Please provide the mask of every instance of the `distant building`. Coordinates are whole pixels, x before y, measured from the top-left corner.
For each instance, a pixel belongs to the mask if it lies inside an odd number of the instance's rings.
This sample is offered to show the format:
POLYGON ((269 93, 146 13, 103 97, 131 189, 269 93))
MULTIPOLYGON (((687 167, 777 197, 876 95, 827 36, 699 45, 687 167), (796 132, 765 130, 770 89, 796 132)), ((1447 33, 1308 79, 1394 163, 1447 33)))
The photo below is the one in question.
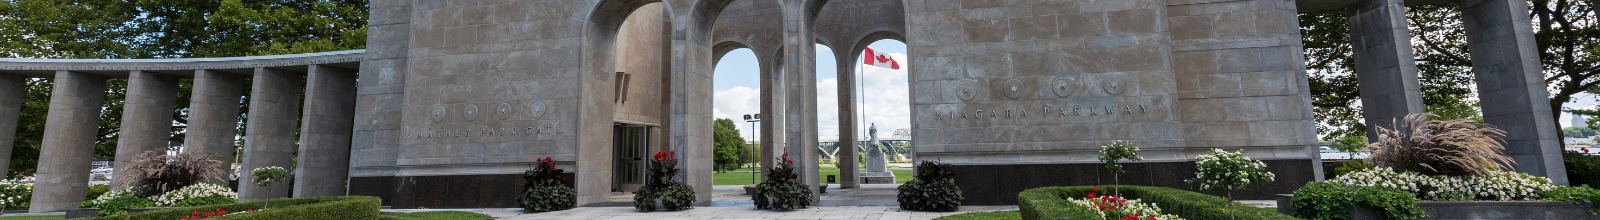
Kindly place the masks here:
POLYGON ((1571 125, 1569 126, 1576 127, 1586 127, 1587 125, 1586 115, 1580 114, 1571 114, 1571 121, 1570 119, 1571 125))

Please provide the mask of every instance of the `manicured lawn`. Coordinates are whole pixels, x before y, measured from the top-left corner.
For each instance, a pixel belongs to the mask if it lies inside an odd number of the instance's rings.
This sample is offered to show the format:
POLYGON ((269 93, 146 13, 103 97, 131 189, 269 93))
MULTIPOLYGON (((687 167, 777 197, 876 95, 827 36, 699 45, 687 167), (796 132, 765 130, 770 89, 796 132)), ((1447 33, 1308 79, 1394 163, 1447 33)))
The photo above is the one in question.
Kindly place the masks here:
POLYGON ((934 220, 1018 220, 1022 219, 1019 211, 998 211, 994 212, 981 212, 947 216, 936 218, 934 220))
MULTIPOLYGON (((759 173, 751 176, 752 169, 740 169, 742 170, 731 171, 720 173, 714 173, 714 185, 751 185, 754 179, 754 183, 759 183, 761 177, 759 173)), ((888 168, 896 177, 896 183, 904 183, 909 181, 913 175, 913 170, 908 168, 888 168)), ((837 179, 840 170, 835 166, 831 164, 824 164, 819 166, 819 181, 826 182, 826 175, 835 175, 837 179)))
POLYGON ((45 216, 0 216, 0 220, 60 220, 65 219, 63 215, 49 215, 45 216))
POLYGON ((458 211, 434 211, 432 212, 400 213, 386 212, 380 213, 379 219, 386 220, 486 220, 493 219, 486 215, 477 213, 458 211))

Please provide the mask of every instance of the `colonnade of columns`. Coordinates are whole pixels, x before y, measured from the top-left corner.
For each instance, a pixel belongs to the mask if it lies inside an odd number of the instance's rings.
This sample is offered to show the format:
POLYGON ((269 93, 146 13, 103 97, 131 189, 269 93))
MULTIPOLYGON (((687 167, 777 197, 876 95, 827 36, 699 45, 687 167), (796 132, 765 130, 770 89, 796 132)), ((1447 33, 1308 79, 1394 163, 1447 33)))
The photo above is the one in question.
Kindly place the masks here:
POLYGON ((208 154, 224 162, 224 169, 229 169, 234 159, 236 132, 245 79, 250 78, 249 110, 245 131, 243 157, 239 160, 240 200, 253 200, 289 196, 289 184, 277 184, 269 190, 251 183, 250 170, 258 167, 277 166, 294 169, 295 178, 293 197, 344 195, 348 172, 356 86, 356 71, 328 65, 300 65, 235 69, 92 71, 63 70, 45 73, 17 74, 0 71, 0 156, 0 173, 5 173, 16 138, 15 129, 19 120, 42 120, 19 118, 27 80, 31 77, 51 77, 53 84, 40 153, 30 212, 58 211, 74 208, 83 201, 90 179, 90 170, 108 78, 126 76, 128 85, 114 162, 113 188, 119 189, 129 187, 122 179, 132 173, 126 171, 128 163, 149 150, 166 150, 172 137, 173 119, 180 78, 192 77, 193 84, 182 152, 208 154))
MULTIPOLYGON (((1568 183, 1561 157, 1560 144, 1555 132, 1560 132, 1548 104, 1548 97, 1526 2, 1517 0, 1459 0, 1477 88, 1485 122, 1506 131, 1506 153, 1516 161, 1516 171, 1547 177, 1559 184, 1568 183)), ((1359 0, 1345 8, 1349 23, 1357 75, 1369 140, 1375 140, 1374 130, 1379 126, 1387 127, 1407 114, 1424 112, 1417 69, 1406 24, 1405 2, 1401 0, 1359 0)))

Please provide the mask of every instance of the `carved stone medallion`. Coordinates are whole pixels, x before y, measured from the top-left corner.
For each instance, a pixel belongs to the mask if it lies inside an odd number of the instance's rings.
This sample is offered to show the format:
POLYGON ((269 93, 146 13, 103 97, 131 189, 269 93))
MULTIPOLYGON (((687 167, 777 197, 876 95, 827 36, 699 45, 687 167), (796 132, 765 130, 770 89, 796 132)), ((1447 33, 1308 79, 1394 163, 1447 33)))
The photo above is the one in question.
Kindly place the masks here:
POLYGON ((532 119, 538 119, 542 117, 545 112, 545 103, 542 101, 535 101, 530 104, 529 112, 532 119))
POLYGON ((1008 79, 1004 84, 1003 91, 1008 98, 1015 99, 1022 97, 1023 84, 1020 80, 1016 79, 1008 79))
POLYGON ((467 104, 467 105, 463 113, 466 121, 470 122, 475 120, 478 116, 478 108, 476 104, 467 104))
POLYGON ((437 123, 441 122, 445 117, 446 111, 446 107, 442 105, 434 105, 432 112, 429 116, 433 123, 437 123))
POLYGON ((963 81, 957 84, 956 88, 953 88, 953 90, 959 99, 966 101, 969 101, 975 98, 977 91, 977 87, 975 83, 968 81, 963 81))
POLYGON ((496 109, 496 118, 500 120, 504 120, 508 119, 511 115, 511 111, 512 109, 510 103, 500 103, 496 109))
POLYGON ((1068 77, 1057 77, 1052 85, 1052 89, 1058 97, 1069 97, 1077 93, 1077 91, 1082 90, 1082 83, 1068 77))
POLYGON ((1123 81, 1123 78, 1117 77, 1112 77, 1101 80, 1101 86, 1103 91, 1110 95, 1114 96, 1123 94, 1126 90, 1126 86, 1123 81))

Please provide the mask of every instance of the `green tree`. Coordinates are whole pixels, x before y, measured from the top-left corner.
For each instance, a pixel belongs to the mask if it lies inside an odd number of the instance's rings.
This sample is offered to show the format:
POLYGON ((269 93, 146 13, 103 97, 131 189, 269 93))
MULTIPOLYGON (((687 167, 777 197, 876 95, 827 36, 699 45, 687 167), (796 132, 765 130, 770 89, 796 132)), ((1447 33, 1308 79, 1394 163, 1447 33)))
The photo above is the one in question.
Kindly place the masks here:
POLYGON ((1584 138, 1594 136, 1596 132, 1596 130, 1586 127, 1568 127, 1563 129, 1563 133, 1565 137, 1569 137, 1584 138))
MULTIPOLYGON (((1434 114, 1434 119, 1481 119, 1479 104, 1474 100, 1470 53, 1467 49, 1465 34, 1458 5, 1407 6, 1407 21, 1422 86, 1423 101, 1427 112, 1434 114)), ((1553 111, 1565 110, 1600 114, 1600 111, 1567 109, 1561 107, 1579 93, 1600 94, 1595 84, 1600 84, 1600 65, 1596 65, 1600 58, 1600 29, 1596 24, 1595 1, 1573 0, 1531 0, 1529 9, 1533 19, 1536 44, 1551 93, 1549 105, 1553 111)), ((1355 76, 1350 71, 1353 66, 1347 17, 1341 10, 1323 13, 1301 14, 1300 21, 1311 89, 1319 133, 1326 136, 1348 136, 1364 132, 1366 124, 1362 122, 1355 76)), ((1551 112, 1558 118, 1559 112, 1551 112)))
POLYGON ((744 138, 740 137, 739 130, 731 119, 722 118, 714 120, 714 129, 713 133, 714 143, 714 158, 713 156, 714 169, 718 172, 723 172, 738 169, 740 165, 740 158, 745 153, 740 150, 745 144, 744 138))
MULTIPOLYGON (((367 16, 367 0, 317 0, 313 1, 271 0, 263 1, 215 0, 15 0, 0 2, 0 55, 21 58, 148 58, 215 57, 301 53, 364 48, 367 16)), ((114 155, 126 85, 126 79, 109 79, 94 155, 98 158, 110 158, 114 155)), ((30 175, 37 165, 44 120, 23 120, 18 123, 17 135, 8 176, 30 175)), ((47 115, 51 84, 50 79, 28 79, 28 91, 21 115, 25 118, 43 118, 47 115)), ((186 124, 191 80, 181 80, 174 115, 174 124, 186 124)), ((185 138, 180 126, 172 130, 174 142, 185 138)), ((247 100, 241 100, 241 120, 248 109, 247 100)))
POLYGON ((1367 137, 1364 135, 1350 135, 1346 136, 1341 136, 1340 138, 1333 140, 1332 147, 1340 151, 1345 152, 1356 152, 1366 148, 1369 143, 1367 137))

